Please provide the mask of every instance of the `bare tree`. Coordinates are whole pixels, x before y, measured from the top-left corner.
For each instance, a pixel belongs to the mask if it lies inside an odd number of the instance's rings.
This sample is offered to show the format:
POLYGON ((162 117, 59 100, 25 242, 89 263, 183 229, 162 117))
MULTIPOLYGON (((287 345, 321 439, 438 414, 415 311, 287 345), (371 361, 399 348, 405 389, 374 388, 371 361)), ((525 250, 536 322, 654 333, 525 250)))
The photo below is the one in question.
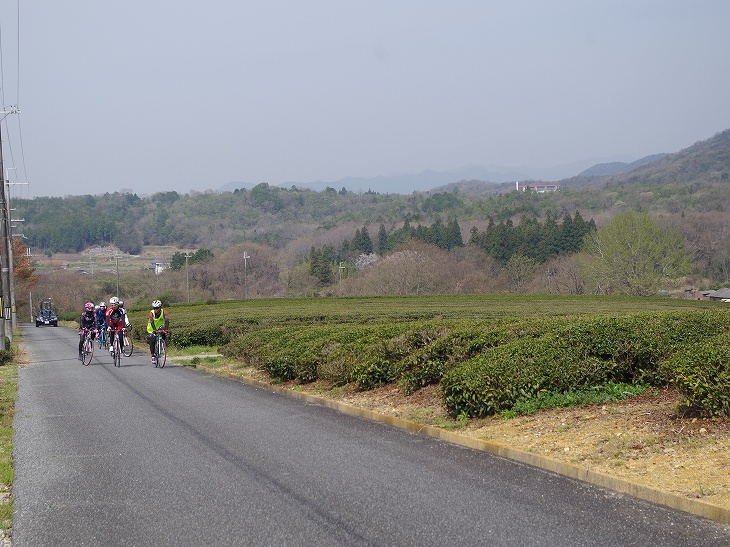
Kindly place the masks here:
POLYGON ((33 300, 36 305, 41 299, 51 299, 56 310, 61 313, 78 310, 80 314, 86 301, 93 301, 96 293, 96 286, 89 276, 75 271, 60 270, 41 275, 34 291, 33 300))

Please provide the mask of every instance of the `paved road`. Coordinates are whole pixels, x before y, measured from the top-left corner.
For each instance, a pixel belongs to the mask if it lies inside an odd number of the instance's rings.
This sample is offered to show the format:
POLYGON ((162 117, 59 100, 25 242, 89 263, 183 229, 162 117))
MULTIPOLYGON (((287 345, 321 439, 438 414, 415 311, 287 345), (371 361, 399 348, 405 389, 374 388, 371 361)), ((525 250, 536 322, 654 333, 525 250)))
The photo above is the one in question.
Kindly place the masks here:
POLYGON ((32 364, 20 370, 18 403, 15 423, 14 546, 103 545, 148 546, 213 545, 470 545, 572 546, 723 545, 730 543, 730 534, 725 527, 490 455, 371 422, 180 366, 154 369, 146 353, 136 353, 116 369, 106 353, 86 367, 76 360, 76 332, 62 328, 23 326, 23 336, 32 364))

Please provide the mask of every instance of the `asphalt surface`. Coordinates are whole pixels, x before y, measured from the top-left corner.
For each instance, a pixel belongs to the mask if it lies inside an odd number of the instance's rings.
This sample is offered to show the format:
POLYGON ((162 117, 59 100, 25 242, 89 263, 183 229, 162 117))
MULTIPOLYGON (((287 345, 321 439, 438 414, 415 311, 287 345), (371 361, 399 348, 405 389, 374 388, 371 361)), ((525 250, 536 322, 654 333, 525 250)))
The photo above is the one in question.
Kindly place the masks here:
POLYGON ((73 545, 177 546, 184 545, 415 545, 628 546, 730 545, 730 531, 725 526, 484 453, 347 415, 171 363, 163 369, 154 369, 144 348, 115 368, 109 355, 98 350, 88 368, 76 359, 78 336, 70 329, 24 325, 23 337, 30 364, 20 369, 14 444, 15 473, 13 547, 73 545))

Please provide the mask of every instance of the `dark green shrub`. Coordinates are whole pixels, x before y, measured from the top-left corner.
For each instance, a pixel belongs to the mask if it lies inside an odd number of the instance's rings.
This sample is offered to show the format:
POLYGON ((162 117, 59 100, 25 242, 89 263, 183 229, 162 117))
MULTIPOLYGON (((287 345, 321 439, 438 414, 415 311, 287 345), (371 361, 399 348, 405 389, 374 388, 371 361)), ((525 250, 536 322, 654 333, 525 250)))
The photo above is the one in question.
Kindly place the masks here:
POLYGON ((441 390, 444 401, 450 412, 456 416, 463 414, 475 417, 482 417, 510 408, 518 399, 532 397, 543 391, 560 391, 580 388, 614 381, 616 364, 611 362, 604 362, 585 354, 579 347, 567 344, 565 340, 554 335, 546 335, 538 339, 523 339, 488 350, 448 372, 441 381, 441 390))
POLYGON ((373 358, 357 364, 353 367, 352 376, 352 381, 356 383, 359 388, 363 390, 369 390, 394 381, 395 377, 391 361, 386 358, 379 358, 375 355, 373 358))
MULTIPOLYGON (((170 344, 181 348, 198 345, 215 347, 227 344, 229 340, 223 333, 220 326, 202 326, 199 328, 189 328, 171 329, 172 334, 170 338, 170 344)), ((132 329, 135 336, 146 339, 146 328, 144 329, 132 329)))
POLYGON ((656 312, 623 316, 605 316, 587 319, 583 318, 574 319, 557 327, 557 332, 571 344, 583 347, 587 354, 598 359, 617 363, 616 380, 631 383, 648 383, 652 385, 661 385, 667 382, 660 368, 661 363, 690 341, 728 331, 730 327, 730 315, 712 310, 688 311, 678 312, 656 312))
POLYGON ((697 340, 692 344, 684 347, 664 363, 662 367, 669 380, 678 390, 682 397, 679 406, 680 413, 695 413, 708 416, 730 416, 730 336, 724 334, 702 340, 697 340))
POLYGON ((263 368, 271 377, 274 380, 283 382, 292 380, 296 378, 295 366, 289 356, 282 356, 266 362, 265 366, 263 368))

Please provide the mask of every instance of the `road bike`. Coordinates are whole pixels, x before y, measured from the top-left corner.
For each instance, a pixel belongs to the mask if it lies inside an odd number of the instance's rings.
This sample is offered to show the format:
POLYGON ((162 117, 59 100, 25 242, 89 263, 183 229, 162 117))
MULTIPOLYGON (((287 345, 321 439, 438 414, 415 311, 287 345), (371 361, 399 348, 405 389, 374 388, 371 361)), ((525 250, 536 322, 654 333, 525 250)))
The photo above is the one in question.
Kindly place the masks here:
POLYGON ((161 332, 157 331, 155 334, 155 349, 154 353, 155 361, 155 367, 164 368, 166 361, 166 342, 161 332))
MULTIPOLYGON (((114 367, 121 367, 121 360, 122 352, 121 348, 120 337, 123 336, 123 330, 122 329, 115 331, 114 339, 112 343, 113 353, 114 367)), ((109 333, 112 332, 110 328, 109 333)))
POLYGON ((83 339, 81 349, 81 359, 84 365, 87 366, 89 365, 92 359, 94 351, 93 335, 93 331, 84 327, 81 331, 80 335, 83 339))
POLYGON ((132 327, 128 327, 123 330, 123 342, 124 342, 123 346, 122 351, 125 357, 131 357, 133 350, 133 342, 131 334, 130 335, 129 330, 132 327))

